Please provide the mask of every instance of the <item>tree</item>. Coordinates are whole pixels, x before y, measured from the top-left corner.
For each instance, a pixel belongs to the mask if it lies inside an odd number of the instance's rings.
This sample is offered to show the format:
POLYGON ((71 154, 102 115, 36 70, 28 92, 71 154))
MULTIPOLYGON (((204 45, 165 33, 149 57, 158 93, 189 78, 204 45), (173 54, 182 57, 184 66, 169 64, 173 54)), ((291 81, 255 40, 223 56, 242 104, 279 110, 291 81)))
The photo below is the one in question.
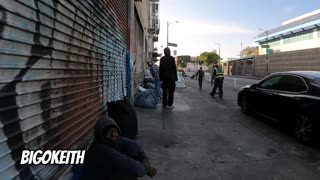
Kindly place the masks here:
POLYGON ((187 63, 191 61, 191 56, 187 55, 180 55, 182 56, 177 56, 178 59, 177 62, 178 67, 184 67, 182 68, 186 67, 187 63))
POLYGON ((242 56, 258 56, 259 54, 259 48, 254 46, 248 46, 244 48, 241 52, 242 56))
POLYGON ((200 54, 199 60, 204 63, 204 64, 208 66, 208 65, 215 64, 219 63, 220 57, 219 55, 214 52, 204 52, 200 54))

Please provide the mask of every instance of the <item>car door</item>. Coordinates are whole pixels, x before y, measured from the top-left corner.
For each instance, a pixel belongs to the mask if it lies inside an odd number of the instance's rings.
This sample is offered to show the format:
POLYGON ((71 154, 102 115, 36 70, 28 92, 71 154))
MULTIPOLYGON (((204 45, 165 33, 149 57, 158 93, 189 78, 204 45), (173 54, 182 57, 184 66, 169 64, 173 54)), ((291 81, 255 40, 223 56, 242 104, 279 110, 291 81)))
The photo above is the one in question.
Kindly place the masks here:
POLYGON ((304 98, 303 94, 307 92, 308 88, 307 84, 303 78, 299 76, 295 75, 283 75, 281 78, 279 83, 277 87, 277 94, 274 94, 272 98, 273 100, 273 107, 274 105, 273 111, 270 112, 270 116, 273 118, 281 120, 290 119, 292 119, 295 114, 298 110, 298 107, 305 102, 306 99, 304 98))
POLYGON ((259 83, 258 82, 256 94, 255 93, 254 97, 256 100, 256 104, 255 104, 257 112, 261 113, 267 116, 270 116, 270 114, 273 110, 274 112, 273 105, 272 107, 274 100, 274 95, 277 94, 277 88, 281 78, 281 75, 278 74, 274 75, 273 75, 264 80, 259 83))

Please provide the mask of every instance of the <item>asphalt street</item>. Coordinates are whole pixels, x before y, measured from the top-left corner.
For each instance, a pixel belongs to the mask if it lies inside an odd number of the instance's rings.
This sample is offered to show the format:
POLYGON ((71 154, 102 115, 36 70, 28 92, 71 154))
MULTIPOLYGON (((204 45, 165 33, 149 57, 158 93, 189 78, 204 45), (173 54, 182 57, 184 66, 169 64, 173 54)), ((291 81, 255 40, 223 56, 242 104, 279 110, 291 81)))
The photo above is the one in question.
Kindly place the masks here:
MULTIPOLYGON (((237 105, 237 89, 244 85, 257 82, 258 80, 238 78, 236 89, 234 78, 226 77, 224 83, 224 97, 221 101, 218 97, 212 98, 208 95, 212 88, 208 80, 203 83, 203 89, 199 91, 197 80, 186 79, 187 88, 177 88, 175 94, 175 108, 171 110, 162 109, 160 105, 154 109, 136 108, 139 120, 139 134, 137 140, 144 148, 152 163, 158 170, 157 176, 151 179, 168 180, 253 180, 320 180, 320 149, 318 145, 303 145, 298 143, 289 133, 278 126, 258 116, 249 116, 242 113, 237 105)), ((141 179, 150 179, 148 176, 141 179)))

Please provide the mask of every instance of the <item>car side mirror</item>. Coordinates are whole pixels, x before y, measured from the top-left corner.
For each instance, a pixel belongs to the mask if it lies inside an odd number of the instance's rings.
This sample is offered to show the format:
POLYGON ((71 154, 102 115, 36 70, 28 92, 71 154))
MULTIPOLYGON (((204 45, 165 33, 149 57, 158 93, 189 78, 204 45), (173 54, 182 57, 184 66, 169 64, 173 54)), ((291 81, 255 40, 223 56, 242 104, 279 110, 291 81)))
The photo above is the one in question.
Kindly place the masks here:
POLYGON ((253 84, 252 83, 251 88, 255 89, 259 86, 257 84, 253 84))

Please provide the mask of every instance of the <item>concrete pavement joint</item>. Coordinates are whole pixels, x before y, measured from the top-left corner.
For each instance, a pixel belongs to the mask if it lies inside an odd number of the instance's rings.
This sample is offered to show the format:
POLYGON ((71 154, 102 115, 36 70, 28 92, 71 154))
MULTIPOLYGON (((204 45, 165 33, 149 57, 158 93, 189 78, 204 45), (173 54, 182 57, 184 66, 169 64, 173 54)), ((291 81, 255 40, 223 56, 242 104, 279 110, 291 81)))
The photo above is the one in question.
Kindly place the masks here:
POLYGON ((275 160, 288 160, 291 158, 285 157, 283 158, 275 158, 259 159, 246 160, 240 161, 230 161, 226 160, 222 161, 224 160, 220 161, 216 161, 216 163, 222 164, 227 163, 243 163, 258 162, 272 161, 275 160))
POLYGON ((221 180, 223 180, 223 178, 215 162, 214 161, 214 160, 211 156, 208 150, 208 148, 204 147, 206 148, 204 148, 208 156, 209 156, 210 160, 214 166, 218 173, 221 180))

